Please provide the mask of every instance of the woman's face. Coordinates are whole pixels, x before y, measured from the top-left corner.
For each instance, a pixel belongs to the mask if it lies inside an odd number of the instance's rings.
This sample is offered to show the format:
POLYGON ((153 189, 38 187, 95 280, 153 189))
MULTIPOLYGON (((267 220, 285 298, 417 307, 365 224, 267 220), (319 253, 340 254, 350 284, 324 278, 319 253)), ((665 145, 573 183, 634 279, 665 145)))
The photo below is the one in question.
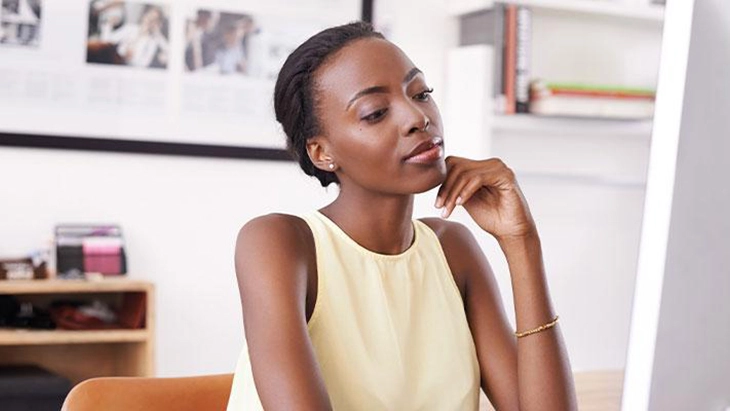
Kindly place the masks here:
POLYGON ((329 161, 334 162, 343 190, 353 183, 367 190, 387 194, 410 194, 426 191, 442 183, 446 173, 443 151, 443 129, 440 115, 424 76, 400 49, 386 40, 371 38, 355 41, 333 55, 331 60, 317 70, 314 77, 314 89, 318 103, 317 110, 323 134, 310 140, 308 147, 316 165, 326 171, 329 161))
POLYGON ((151 31, 154 29, 159 29, 161 26, 161 11, 155 8, 150 8, 142 17, 141 25, 145 28, 151 31))

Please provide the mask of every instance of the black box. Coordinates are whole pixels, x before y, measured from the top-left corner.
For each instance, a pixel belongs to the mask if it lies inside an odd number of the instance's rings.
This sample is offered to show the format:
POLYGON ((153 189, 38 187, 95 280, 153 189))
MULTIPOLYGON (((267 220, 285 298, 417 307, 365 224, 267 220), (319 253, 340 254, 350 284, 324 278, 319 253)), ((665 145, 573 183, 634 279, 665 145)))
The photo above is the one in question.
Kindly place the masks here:
POLYGON ((59 411, 65 398, 72 387, 71 382, 65 378, 57 375, 37 366, 31 365, 21 365, 17 366, 0 366, 0 402, 2 411, 59 411))

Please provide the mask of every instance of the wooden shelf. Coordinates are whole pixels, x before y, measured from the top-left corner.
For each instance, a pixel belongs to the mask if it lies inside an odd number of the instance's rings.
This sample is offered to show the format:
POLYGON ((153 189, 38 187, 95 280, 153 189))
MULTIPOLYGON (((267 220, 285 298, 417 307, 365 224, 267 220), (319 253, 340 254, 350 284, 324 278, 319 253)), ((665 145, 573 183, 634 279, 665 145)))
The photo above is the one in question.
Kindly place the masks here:
POLYGON ((102 293, 106 292, 110 293, 121 292, 147 292, 152 289, 152 285, 142 281, 137 281, 126 278, 120 278, 112 277, 97 281, 52 279, 48 280, 8 280, 0 281, 0 294, 47 294, 70 293, 102 293))
POLYGON ((499 1, 489 0, 473 0, 469 1, 459 1, 451 6, 451 14, 457 16, 491 9, 497 3, 524 5, 536 10, 556 11, 598 16, 604 16, 632 20, 660 23, 664 21, 664 6, 656 5, 636 5, 624 3, 619 0, 612 1, 608 0, 503 0, 499 1))
POLYGON ((114 343, 145 342, 149 337, 149 333, 146 329, 132 330, 39 330, 14 329, 0 329, 0 346, 35 345, 66 344, 105 343, 114 343))
POLYGON ((76 280, 0 280, 0 295, 11 295, 21 301, 37 304, 43 308, 56 299, 84 301, 98 299, 121 302, 127 294, 143 294, 145 309, 144 329, 70 330, 59 329, 49 330, 40 330, 0 328, 0 365, 25 364, 36 364, 71 380, 74 384, 89 378, 104 376, 154 376, 154 346, 155 342, 154 285, 145 281, 132 280, 127 277, 105 277, 98 281, 76 280))
POLYGON ((618 120, 594 118, 560 117, 544 117, 526 114, 517 114, 515 115, 498 115, 493 117, 492 129, 496 135, 521 133, 526 134, 565 135, 591 135, 614 136, 651 137, 653 121, 649 119, 645 120, 618 120))

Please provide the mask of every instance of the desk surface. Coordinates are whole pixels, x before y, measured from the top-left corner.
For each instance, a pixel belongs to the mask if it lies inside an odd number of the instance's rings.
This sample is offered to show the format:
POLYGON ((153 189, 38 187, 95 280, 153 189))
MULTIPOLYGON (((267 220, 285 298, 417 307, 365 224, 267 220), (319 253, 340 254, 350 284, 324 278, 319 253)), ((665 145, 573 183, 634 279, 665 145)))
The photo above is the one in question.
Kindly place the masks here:
MULTIPOLYGON (((582 411, 616 411, 620 410, 622 389, 623 385, 623 370, 600 370, 602 371, 579 372, 574 373, 574 377, 578 402, 578 409, 582 411)), ((482 392, 480 402, 480 411, 493 411, 494 409, 489 403, 485 395, 482 392)))

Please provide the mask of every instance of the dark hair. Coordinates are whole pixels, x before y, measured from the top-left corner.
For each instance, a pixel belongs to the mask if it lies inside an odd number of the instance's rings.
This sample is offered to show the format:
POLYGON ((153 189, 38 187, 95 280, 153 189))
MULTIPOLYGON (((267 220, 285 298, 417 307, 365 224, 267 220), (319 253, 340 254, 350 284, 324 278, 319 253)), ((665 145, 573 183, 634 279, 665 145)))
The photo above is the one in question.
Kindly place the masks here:
POLYGON ((384 38, 382 34, 375 31, 370 23, 354 22, 349 24, 329 28, 314 35, 294 50, 288 57, 279 72, 275 87, 274 104, 276 119, 282 126, 287 136, 287 148, 297 161, 304 172, 308 175, 316 177, 324 187, 334 182, 340 184, 334 173, 321 170, 314 166, 306 150, 306 143, 308 139, 322 132, 316 111, 317 105, 314 94, 313 74, 333 54, 355 40, 366 38, 384 38))

